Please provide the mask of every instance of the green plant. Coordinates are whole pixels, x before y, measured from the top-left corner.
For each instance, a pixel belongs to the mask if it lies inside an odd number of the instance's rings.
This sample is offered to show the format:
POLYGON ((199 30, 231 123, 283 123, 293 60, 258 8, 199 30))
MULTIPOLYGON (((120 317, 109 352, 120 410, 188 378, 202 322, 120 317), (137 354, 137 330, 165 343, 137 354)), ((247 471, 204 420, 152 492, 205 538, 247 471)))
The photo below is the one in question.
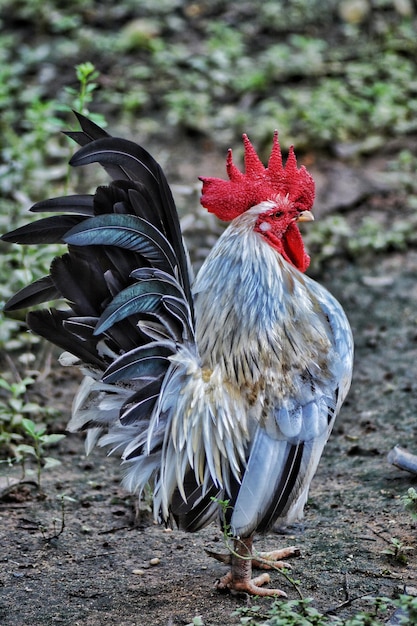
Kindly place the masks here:
POLYGON ((256 605, 249 607, 241 607, 232 614, 240 618, 240 624, 246 626, 375 626, 383 626, 386 622, 388 609, 392 612, 396 608, 400 616, 396 623, 406 625, 417 623, 417 597, 402 595, 394 601, 384 597, 367 598, 371 603, 370 611, 361 611, 346 619, 339 618, 335 615, 333 610, 331 614, 321 612, 313 607, 311 599, 293 600, 286 601, 275 600, 269 605, 256 605))
POLYGON ((61 107, 61 110, 67 111, 71 108, 80 113, 86 116, 88 115, 91 119, 102 127, 107 125, 104 115, 89 111, 89 107, 93 101, 93 93, 98 87, 97 79, 99 78, 100 73, 91 62, 84 62, 75 66, 76 76, 78 83, 78 88, 67 87, 63 90, 70 96, 70 101, 67 106, 61 107))
POLYGON ((417 194, 417 182, 415 174, 417 170, 417 155, 409 149, 402 149, 388 164, 389 171, 388 176, 393 175, 395 180, 398 181, 398 185, 410 194, 417 194))
POLYGON ((53 539, 57 539, 64 531, 66 526, 65 522, 66 512, 66 504, 69 502, 76 502, 75 499, 65 494, 58 494, 56 497, 60 504, 60 518, 53 518, 53 534, 44 538, 49 541, 53 539), (58 522, 59 526, 56 526, 58 522))
MULTIPOLYGON (((54 168, 46 167, 52 153, 59 151, 61 157, 62 149, 60 143, 63 123, 60 115, 67 114, 73 109, 88 115, 103 127, 106 123, 102 115, 91 114, 88 108, 92 103, 99 73, 91 62, 84 62, 75 67, 78 89, 68 87, 65 91, 67 96, 66 103, 64 95, 59 99, 43 100, 37 92, 30 97, 22 96, 24 108, 21 125, 23 132, 17 132, 13 123, 3 125, 3 147, 0 151, 0 160, 4 161, 4 165, 0 165, 0 189, 6 197, 12 196, 17 199, 2 200, 0 204, 0 231, 4 232, 21 225, 22 208, 20 203, 30 204, 30 199, 48 196, 47 186, 52 184, 52 180, 48 180, 48 175, 69 181, 69 167, 64 163, 54 168)), ((2 251, 2 263, 0 269, 0 308, 11 295, 29 283, 48 273, 52 258, 63 252, 63 247, 58 244, 50 244, 42 246, 6 246, 3 242, 2 251)), ((26 348, 25 356, 20 355, 21 361, 28 361, 32 344, 39 341, 36 337, 25 332, 21 333, 21 314, 17 312, 16 319, 0 317, 0 347, 8 351, 26 348)), ((10 118, 11 109, 6 112, 10 118)))
POLYGON ((222 500, 215 497, 211 497, 212 502, 214 502, 218 505, 220 509, 220 513, 221 525, 224 540, 227 546, 229 541, 233 536, 231 532, 231 527, 227 520, 227 513, 231 508, 229 499, 222 500))
POLYGON ((413 596, 401 594, 397 600, 392 603, 402 614, 400 619, 400 623, 404 626, 417 623, 417 596, 413 596))
POLYGON ((201 616, 195 616, 193 619, 187 626, 204 626, 204 623, 201 616))
POLYGON ((240 617, 240 624, 247 626, 260 626, 261 624, 267 626, 307 626, 311 624, 315 624, 326 623, 315 620, 315 618, 320 615, 311 605, 311 600, 291 600, 287 601, 273 601, 269 607, 264 607, 259 605, 255 605, 250 607, 241 607, 232 614, 240 617))
POLYGON ((0 377, 0 388, 6 391, 6 398, 0 401, 0 446, 4 445, 9 446, 20 442, 23 438, 23 432, 22 423, 25 415, 39 411, 39 406, 26 400, 26 394, 27 389, 34 381, 31 377, 26 377, 14 383, 10 383, 0 377))
POLYGON ((417 491, 413 488, 409 488, 406 495, 403 495, 401 498, 404 507, 410 514, 414 520, 417 520, 417 491))
POLYGON ((46 434, 46 427, 42 424, 36 424, 28 415, 35 416, 56 415, 56 410, 43 408, 39 404, 27 400, 27 390, 34 381, 32 377, 27 377, 14 383, 10 383, 3 378, 0 378, 0 388, 6 392, 6 397, 0 401, 0 448, 7 463, 11 465, 18 463, 21 465, 24 477, 26 470, 26 464, 30 457, 35 460, 37 480, 39 488, 41 483, 41 474, 43 470, 56 466, 60 463, 57 459, 46 455, 45 449, 61 440, 66 435, 60 434, 46 434))
POLYGON ((30 455, 35 459, 37 468, 36 472, 38 487, 41 488, 41 477, 42 471, 60 465, 60 461, 54 457, 46 456, 45 448, 55 444, 66 436, 63 434, 47 434, 45 425, 38 424, 27 418, 22 418, 22 425, 24 433, 30 440, 31 444, 20 443, 15 450, 18 462, 21 462, 30 455))
POLYGON ((349 220, 344 216, 337 214, 330 215, 318 220, 314 227, 304 230, 303 235, 312 260, 312 268, 316 270, 321 267, 326 260, 338 256, 344 255, 355 259, 371 253, 381 253, 391 250, 404 250, 414 245, 417 240, 416 234, 417 216, 415 212, 407 211, 402 215, 394 217, 387 215, 386 219, 376 218, 372 215, 362 217, 359 221, 349 220))
POLYGON ((394 537, 390 539, 391 546, 382 551, 382 554, 387 555, 390 559, 395 561, 403 565, 407 565, 407 552, 413 550, 413 547, 405 545, 402 541, 394 537))

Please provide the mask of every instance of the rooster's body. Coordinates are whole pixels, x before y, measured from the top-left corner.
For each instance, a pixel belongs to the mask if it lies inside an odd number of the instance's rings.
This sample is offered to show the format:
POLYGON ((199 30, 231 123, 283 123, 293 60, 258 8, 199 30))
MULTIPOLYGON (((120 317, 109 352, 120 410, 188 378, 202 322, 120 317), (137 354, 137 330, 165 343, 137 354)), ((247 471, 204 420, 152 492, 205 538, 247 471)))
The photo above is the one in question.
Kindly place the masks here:
POLYGON ((81 116, 82 133, 68 133, 83 146, 72 161, 75 166, 96 161, 103 164, 114 180, 109 187, 100 187, 94 196, 72 196, 39 203, 34 209, 65 213, 29 225, 3 237, 16 243, 66 242, 69 253, 53 261, 50 275, 21 291, 8 304, 9 311, 60 298, 66 299, 69 309, 33 311, 28 316, 29 327, 67 351, 62 361, 80 364, 86 376, 74 402, 70 430, 87 430, 87 449, 98 443, 119 451, 124 460, 126 488, 140 493, 149 482, 152 486, 156 516, 194 532, 219 516, 220 502, 229 501, 222 510, 240 558, 232 557, 232 571, 218 586, 258 593, 278 593, 252 584, 247 560, 254 532, 266 532, 277 520, 287 523, 300 517, 320 456, 350 384, 352 361, 352 340, 349 326, 340 304, 322 287, 302 273, 309 263, 295 222, 310 220, 315 187, 304 168, 298 170, 292 151, 284 169, 276 136, 268 168, 263 167, 245 136, 246 175, 237 170, 229 153, 228 166, 229 182, 203 178, 202 204, 223 219, 232 220, 202 266, 192 286, 174 203, 161 169, 147 152, 129 141, 113 138, 81 116))

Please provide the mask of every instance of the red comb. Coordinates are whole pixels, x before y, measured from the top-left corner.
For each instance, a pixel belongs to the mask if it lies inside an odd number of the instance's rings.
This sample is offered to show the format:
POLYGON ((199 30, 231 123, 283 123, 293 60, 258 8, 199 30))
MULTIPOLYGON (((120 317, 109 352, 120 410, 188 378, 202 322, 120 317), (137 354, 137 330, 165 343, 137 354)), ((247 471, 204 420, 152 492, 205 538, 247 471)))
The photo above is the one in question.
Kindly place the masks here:
POLYGON ((226 168, 229 180, 207 177, 199 178, 203 183, 201 203, 208 211, 213 213, 222 220, 227 221, 231 220, 250 208, 266 200, 274 200, 278 194, 286 196, 302 210, 310 210, 313 203, 315 191, 314 181, 303 165, 299 170, 293 148, 291 145, 285 166, 283 166, 282 156, 278 139, 278 132, 275 130, 272 149, 267 168, 264 167, 246 134, 243 134, 245 173, 243 173, 233 164, 232 150, 229 148, 226 164, 226 168))

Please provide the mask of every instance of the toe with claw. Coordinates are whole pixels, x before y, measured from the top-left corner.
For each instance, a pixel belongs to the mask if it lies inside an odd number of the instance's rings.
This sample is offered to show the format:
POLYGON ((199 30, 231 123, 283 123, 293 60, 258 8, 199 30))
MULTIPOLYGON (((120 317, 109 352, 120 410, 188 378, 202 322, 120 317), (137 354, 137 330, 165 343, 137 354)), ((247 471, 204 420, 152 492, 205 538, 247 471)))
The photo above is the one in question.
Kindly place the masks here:
POLYGON ((234 550, 232 554, 220 554, 205 550, 209 555, 225 564, 230 564, 231 568, 229 572, 215 583, 218 590, 229 590, 236 593, 246 593, 252 595, 265 596, 286 597, 286 593, 278 589, 263 588, 263 585, 267 584, 270 580, 269 574, 265 573, 252 579, 252 568, 256 567, 261 569, 290 568, 289 564, 281 559, 299 556, 300 552, 298 548, 294 547, 253 555, 253 537, 242 539, 234 539, 234 550))

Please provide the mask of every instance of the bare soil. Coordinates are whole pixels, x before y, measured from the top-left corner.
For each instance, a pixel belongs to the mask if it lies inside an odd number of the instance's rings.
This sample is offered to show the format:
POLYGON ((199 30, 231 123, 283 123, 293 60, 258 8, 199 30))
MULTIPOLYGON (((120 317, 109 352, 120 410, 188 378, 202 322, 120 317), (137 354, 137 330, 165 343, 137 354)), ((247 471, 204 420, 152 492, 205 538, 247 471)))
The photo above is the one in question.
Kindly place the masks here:
MULTIPOLYGON (((303 523, 259 539, 258 547, 266 549, 294 544, 300 547, 302 557, 292 560, 292 573, 305 597, 312 597, 316 608, 346 617, 369 606, 368 596, 395 596, 402 592, 417 593, 416 525, 399 500, 410 486, 416 486, 416 477, 389 465, 386 454, 397 442, 417 454, 417 379, 417 249, 354 260, 334 259, 318 277, 344 305, 355 335, 356 355, 353 384, 314 479, 303 523), (384 554, 394 537, 406 547, 404 560, 384 554)), ((1 478, 0 521, 0 623, 4 626, 100 625, 106 622, 124 626, 177 626, 190 624, 195 616, 201 616, 205 626, 224 626, 240 623, 232 613, 248 599, 217 592, 212 585, 226 569, 205 554, 204 548, 222 551, 222 534, 215 524, 199 534, 187 534, 155 525, 149 513, 138 514, 135 499, 120 488, 120 462, 99 449, 86 459, 81 436, 69 435, 50 453, 63 462, 59 467, 42 473, 42 494, 30 482, 12 483, 19 477, 14 469, 1 478), (64 520, 59 496, 65 494, 74 500, 65 502, 64 520)), ((63 431, 70 412, 71 400, 80 378, 76 371, 58 368, 54 352, 50 374, 40 378, 34 390, 34 401, 60 409, 63 417, 51 427, 53 432, 63 431)), ((294 587, 278 573, 272 573, 273 584, 285 590, 290 598, 298 598, 294 587)), ((380 194, 354 210, 358 211, 390 201, 380 194)))

